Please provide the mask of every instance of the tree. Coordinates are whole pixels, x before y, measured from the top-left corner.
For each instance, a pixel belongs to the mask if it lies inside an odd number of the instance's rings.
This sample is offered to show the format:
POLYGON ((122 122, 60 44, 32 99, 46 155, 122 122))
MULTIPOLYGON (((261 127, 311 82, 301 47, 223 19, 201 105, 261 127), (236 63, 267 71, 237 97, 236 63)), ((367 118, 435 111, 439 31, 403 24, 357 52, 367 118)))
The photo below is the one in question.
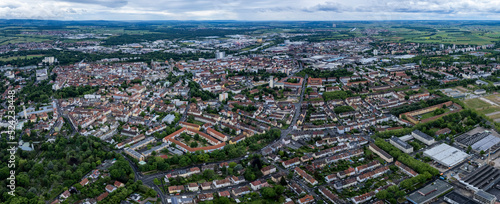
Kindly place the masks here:
POLYGON ((339 106, 334 108, 334 112, 338 114, 341 113, 345 112, 354 111, 354 110, 355 109, 350 106, 339 106))
POLYGON ((198 143, 194 141, 190 143, 190 147, 193 148, 197 147, 198 145, 198 143))
POLYGON ((267 187, 263 188, 261 193, 262 193, 263 198, 270 199, 275 198, 277 194, 276 195, 276 191, 272 188, 270 187, 267 187))
POLYGON ((160 185, 160 181, 156 178, 155 177, 153 181, 155 185, 160 185))
POLYGON ((383 200, 387 199, 390 195, 388 191, 386 190, 383 190, 379 191, 376 195, 377 198, 381 200, 383 200))
POLYGON ((281 185, 277 185, 273 187, 275 188, 274 189, 277 195, 282 195, 284 193, 285 189, 285 187, 281 185))
POLYGON ((207 180, 212 180, 214 179, 215 173, 213 170, 209 169, 205 170, 203 173, 203 177, 207 180))
POLYGON ((481 157, 482 156, 485 154, 484 150, 481 150, 480 153, 481 157))

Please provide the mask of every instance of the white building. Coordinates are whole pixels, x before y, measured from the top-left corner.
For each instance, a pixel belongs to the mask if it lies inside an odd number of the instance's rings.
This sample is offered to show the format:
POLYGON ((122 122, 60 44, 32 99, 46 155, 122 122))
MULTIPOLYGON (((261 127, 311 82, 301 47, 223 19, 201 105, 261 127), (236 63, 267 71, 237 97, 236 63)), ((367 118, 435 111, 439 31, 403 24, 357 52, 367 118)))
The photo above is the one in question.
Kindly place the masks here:
POLYGON ((221 101, 221 102, 227 99, 228 97, 228 93, 226 92, 227 93, 223 93, 219 94, 219 101, 221 101))
POLYGON ((216 59, 221 59, 225 58, 225 52, 219 52, 219 50, 217 50, 215 54, 216 59))
POLYGON ((424 156, 427 156, 444 166, 448 167, 452 167, 460 163, 466 159, 469 155, 466 153, 456 148, 446 144, 441 144, 437 146, 424 152, 424 156))

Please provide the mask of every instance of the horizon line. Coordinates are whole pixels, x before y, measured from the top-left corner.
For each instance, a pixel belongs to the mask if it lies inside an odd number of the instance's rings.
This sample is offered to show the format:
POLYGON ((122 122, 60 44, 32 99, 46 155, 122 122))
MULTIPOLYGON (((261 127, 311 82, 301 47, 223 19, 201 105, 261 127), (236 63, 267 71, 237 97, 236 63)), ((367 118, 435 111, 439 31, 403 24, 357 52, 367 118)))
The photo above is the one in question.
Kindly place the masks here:
POLYGON ((0 21, 55 21, 72 22, 95 21, 126 22, 135 22, 168 21, 172 21, 185 22, 192 21, 203 22, 218 21, 222 22, 226 21, 231 22, 376 22, 399 21, 496 21, 500 22, 500 18, 499 20, 483 19, 485 20, 471 19, 435 19, 431 20, 427 19, 423 20, 424 19, 410 19, 388 20, 172 20, 124 20, 93 20, 89 19, 85 20, 75 20, 53 19, 0 19, 0 21))

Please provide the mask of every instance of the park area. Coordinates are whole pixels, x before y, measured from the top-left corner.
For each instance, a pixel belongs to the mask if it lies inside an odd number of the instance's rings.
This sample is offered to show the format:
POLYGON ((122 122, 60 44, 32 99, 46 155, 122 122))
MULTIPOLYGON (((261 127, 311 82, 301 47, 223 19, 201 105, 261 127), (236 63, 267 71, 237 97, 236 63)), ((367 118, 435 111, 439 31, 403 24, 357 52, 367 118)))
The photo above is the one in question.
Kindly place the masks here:
POLYGON ((187 145, 192 148, 203 147, 209 146, 207 144, 207 143, 206 139, 203 138, 196 134, 193 136, 186 134, 187 133, 182 133, 178 139, 181 142, 187 145))
POLYGON ((483 97, 465 100, 465 104, 467 107, 477 111, 484 114, 489 118, 495 121, 496 122, 500 122, 500 94, 494 94, 496 95, 491 95, 483 97))
POLYGON ((446 113, 450 111, 449 108, 439 108, 435 110, 430 112, 424 113, 426 114, 419 115, 420 119, 422 120, 436 116, 446 113))

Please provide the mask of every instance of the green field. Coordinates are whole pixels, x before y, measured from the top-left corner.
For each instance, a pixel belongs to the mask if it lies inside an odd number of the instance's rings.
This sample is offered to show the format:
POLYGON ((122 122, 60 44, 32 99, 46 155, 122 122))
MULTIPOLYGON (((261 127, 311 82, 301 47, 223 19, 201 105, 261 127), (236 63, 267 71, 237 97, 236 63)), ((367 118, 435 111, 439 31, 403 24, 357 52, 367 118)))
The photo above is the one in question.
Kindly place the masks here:
MULTIPOLYGON (((433 111, 431 112, 430 112, 420 115, 421 116, 421 120, 422 120, 436 116, 436 114, 435 116, 433 111)), ((447 108, 443 110, 445 110, 446 111, 442 114, 449 112, 449 109, 447 108)))
POLYGON ((18 58, 20 58, 25 59, 23 58, 31 59, 37 57, 42 57, 45 55, 41 54, 40 55, 36 55, 20 56, 14 56, 5 58, 1 57, 0 56, 0 61, 9 61, 14 60, 18 58))
POLYGON ((482 109, 480 109, 479 112, 486 114, 492 113, 500 111, 500 107, 492 106, 482 109))
MULTIPOLYGON (((480 113, 485 114, 489 118, 494 120, 500 118, 500 114, 493 114, 492 113, 498 112, 500 111, 500 107, 491 104, 481 100, 478 98, 474 98, 476 99, 469 99, 464 101, 466 106, 467 107, 477 111, 480 113), (491 114, 493 115, 487 115, 487 114, 491 114)), ((492 95, 484 97, 496 103, 497 103, 496 99, 497 100, 495 95, 492 95)))
POLYGON ((376 36, 376 38, 399 42, 431 43, 439 43, 451 45, 451 44, 462 45, 478 45, 493 44, 500 39, 500 31, 490 27, 491 30, 471 28, 459 26, 450 26, 446 27, 422 25, 406 25, 402 26, 392 26, 388 29, 392 33, 379 36, 376 36))
POLYGON ((491 106, 492 105, 488 103, 481 100, 477 98, 473 98, 475 99, 470 99, 465 101, 465 103, 469 108, 474 109, 479 109, 486 108, 491 106))

